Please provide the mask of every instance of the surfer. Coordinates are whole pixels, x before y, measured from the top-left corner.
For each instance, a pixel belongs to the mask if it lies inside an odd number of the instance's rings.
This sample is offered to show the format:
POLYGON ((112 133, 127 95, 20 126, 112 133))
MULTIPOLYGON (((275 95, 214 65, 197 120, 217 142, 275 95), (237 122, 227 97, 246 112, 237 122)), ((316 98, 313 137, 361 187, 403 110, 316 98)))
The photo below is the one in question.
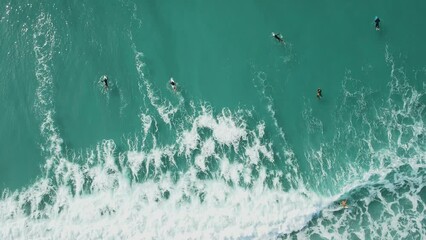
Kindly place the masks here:
POLYGON ((173 79, 172 77, 170 80, 170 84, 172 87, 175 92, 176 90, 176 84, 174 80, 173 79))
POLYGON ((104 84, 105 89, 108 89, 108 78, 105 74, 102 78, 101 82, 105 83, 104 84))
POLYGON ((282 37, 279 33, 275 34, 276 33, 272 32, 272 36, 279 42, 285 44, 285 43, 282 37))
POLYGON ((348 200, 342 200, 340 204, 343 208, 348 208, 347 201, 348 200))
POLYGON ((376 16, 374 21, 375 23, 375 27, 376 31, 379 31, 380 29, 380 24, 379 26, 380 21, 379 17, 376 16))
POLYGON ((317 90, 317 97, 318 99, 322 98, 322 91, 319 87, 317 90))

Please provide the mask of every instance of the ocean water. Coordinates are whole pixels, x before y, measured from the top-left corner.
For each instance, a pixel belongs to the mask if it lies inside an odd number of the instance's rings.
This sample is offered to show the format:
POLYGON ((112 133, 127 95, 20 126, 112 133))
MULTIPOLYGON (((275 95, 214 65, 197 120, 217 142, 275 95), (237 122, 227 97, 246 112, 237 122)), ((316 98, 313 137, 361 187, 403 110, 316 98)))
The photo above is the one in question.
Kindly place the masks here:
POLYGON ((112 0, 108 1, 2 1, 0 5, 0 186, 0 239, 422 239, 426 237, 426 121, 425 1, 287 1, 169 1, 112 0), (271 32, 280 32, 286 41, 285 45, 273 40, 271 32), (375 15, 381 18, 381 31, 375 31, 373 22, 375 15), (100 82, 103 75, 108 75, 109 88, 105 89, 100 82), (338 205, 341 200, 347 200, 349 207, 345 210, 338 205), (176 92, 169 85, 170 77, 177 82, 176 92), (322 89, 323 98, 316 99, 317 87, 322 89))

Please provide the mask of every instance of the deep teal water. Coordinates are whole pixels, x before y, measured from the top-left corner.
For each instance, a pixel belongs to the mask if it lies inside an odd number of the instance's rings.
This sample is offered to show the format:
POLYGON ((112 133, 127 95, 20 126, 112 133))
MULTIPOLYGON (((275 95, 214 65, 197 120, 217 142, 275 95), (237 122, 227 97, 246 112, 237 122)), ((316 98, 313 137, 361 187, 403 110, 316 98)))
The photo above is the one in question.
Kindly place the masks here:
POLYGON ((426 191, 425 186, 425 86, 426 64, 424 58, 426 34, 424 30, 426 4, 421 1, 402 2, 274 1, 266 3, 258 1, 124 1, 71 1, 50 2, 12 1, 0 3, 0 77, 0 188, 3 193, 0 205, 1 239, 58 238, 190 239, 274 239, 278 237, 292 239, 418 239, 424 237, 426 191), (271 32, 280 32, 287 44, 281 45, 271 37, 271 32), (110 87, 106 92, 99 80, 104 75, 108 75, 110 87), (381 31, 374 31, 374 16, 381 17, 381 31), (342 210, 337 204, 347 198, 350 208, 342 210), (177 91, 173 91, 168 82, 171 77, 177 82, 177 91), (316 88, 322 88, 324 98, 316 99, 316 88))

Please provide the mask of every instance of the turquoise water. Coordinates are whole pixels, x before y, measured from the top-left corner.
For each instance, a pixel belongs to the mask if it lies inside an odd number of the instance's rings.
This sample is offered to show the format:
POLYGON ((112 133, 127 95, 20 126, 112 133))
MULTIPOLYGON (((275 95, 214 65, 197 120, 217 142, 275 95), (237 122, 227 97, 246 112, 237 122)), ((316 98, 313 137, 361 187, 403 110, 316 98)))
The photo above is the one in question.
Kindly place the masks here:
POLYGON ((302 1, 210 1, 139 1, 123 0, 82 2, 12 1, 0 3, 0 32, 3 37, 0 46, 0 134, 0 239, 7 239, 319 239, 420 239, 426 237, 426 195, 425 114, 426 98, 425 25, 426 2, 341 2, 332 0, 314 3, 302 1), (270 32, 281 32, 286 42, 284 46, 273 39, 270 32), (373 22, 375 15, 381 18, 381 31, 375 31, 373 22), (109 77, 109 88, 105 90, 100 81, 104 74, 109 77), (340 209, 338 202, 348 199, 349 209, 340 209), (168 82, 172 78, 177 82, 177 90, 173 91, 168 82), (323 98, 316 99, 316 88, 322 88, 323 98))

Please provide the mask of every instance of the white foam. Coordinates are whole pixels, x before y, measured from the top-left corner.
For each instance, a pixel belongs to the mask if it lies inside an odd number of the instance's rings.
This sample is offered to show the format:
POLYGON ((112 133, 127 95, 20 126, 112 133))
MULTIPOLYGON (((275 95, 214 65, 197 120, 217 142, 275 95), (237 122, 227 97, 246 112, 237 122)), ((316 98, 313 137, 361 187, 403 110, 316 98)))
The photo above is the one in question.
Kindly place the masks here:
MULTIPOLYGON (((244 165, 241 163, 236 163, 230 164, 229 159, 226 157, 222 157, 220 161, 220 171, 221 177, 222 177, 228 182, 230 182, 234 184, 239 184, 240 180, 240 177, 244 170, 246 169, 250 172, 250 168, 244 168, 244 165)), ((249 173, 250 175, 245 174, 244 179, 244 183, 248 184, 252 182, 252 177, 250 173, 249 173)))
MULTIPOLYGON (((426 206, 419 193, 425 188, 423 173, 415 174, 398 170, 387 173, 393 175, 393 178, 381 179, 377 182, 351 183, 352 191, 364 197, 355 199, 356 201, 349 201, 349 208, 336 214, 334 212, 340 210, 323 211, 316 224, 295 234, 298 237, 314 235, 320 236, 329 239, 339 238, 343 236, 346 238, 351 238, 350 234, 370 239, 404 239, 410 236, 418 236, 422 238, 426 235, 426 231, 423 226, 422 222, 426 220, 426 206), (360 223, 359 218, 363 219, 360 223)), ((340 196, 336 196, 336 200, 340 198, 340 196)))
POLYGON ((128 151, 127 154, 127 159, 129 163, 129 167, 132 173, 133 177, 137 178, 137 175, 145 158, 146 158, 145 154, 142 152, 132 151, 128 151))
POLYGON ((272 162, 274 161, 272 147, 271 149, 271 144, 265 145, 261 143, 261 140, 264 134, 264 123, 257 125, 257 127, 258 133, 252 133, 254 139, 253 143, 245 148, 245 154, 248 158, 249 164, 258 165, 260 161, 260 153, 262 153, 265 158, 272 162))
MULTIPOLYGON (((315 223, 292 236, 299 238, 308 238, 312 236, 329 239, 348 239, 357 237, 361 239, 388 239, 425 238, 426 230, 423 225, 426 218, 426 206, 423 197, 426 186, 424 179, 424 171, 426 164, 424 141, 421 137, 426 134, 426 129, 424 125, 424 114, 425 104, 420 101, 425 95, 425 86, 420 90, 414 86, 410 85, 410 80, 402 67, 398 67, 394 58, 386 46, 385 59, 391 68, 389 85, 390 91, 387 99, 372 116, 368 116, 358 109, 351 109, 349 114, 355 118, 363 118, 364 128, 354 127, 351 122, 345 131, 357 136, 353 141, 359 141, 361 146, 366 146, 366 155, 361 157, 363 162, 350 165, 342 178, 346 184, 342 188, 342 192, 355 199, 349 201, 349 209, 337 213, 324 211, 315 223)), ((344 88, 344 101, 349 100, 353 97, 364 102, 365 91, 360 91, 358 87, 354 93, 344 88)), ((341 198, 341 193, 334 197, 336 201, 341 198)), ((360 101, 353 101, 358 106, 360 101)), ((323 157, 321 154, 317 154, 318 158, 323 157)), ((349 101, 343 103, 345 106, 349 101)))
MULTIPOLYGON (((137 238, 151 239, 184 238, 205 238, 214 239, 250 237, 254 239, 261 239, 274 237, 278 234, 294 231, 302 228, 323 205, 322 200, 315 195, 298 192, 285 192, 262 187, 263 182, 256 182, 257 187, 253 190, 236 187, 231 187, 220 180, 203 181, 194 179, 190 170, 181 180, 174 184, 166 177, 158 182, 148 181, 144 183, 137 183, 130 187, 123 178, 117 178, 119 187, 102 189, 98 188, 96 192, 89 195, 73 196, 63 187, 59 188, 53 205, 39 212, 44 218, 37 220, 32 220, 24 214, 16 215, 7 219, 3 217, 0 235, 4 238, 53 238, 70 239, 74 238, 115 237, 130 239, 137 238), (168 199, 160 198, 163 190, 168 190, 170 195, 168 199), (203 193, 202 199, 198 196, 203 193)), ((20 206, 13 206, 9 197, 0 202, 2 216, 11 210, 4 206, 14 207, 13 211, 20 212, 20 206)), ((30 196, 41 196, 46 190, 37 189, 42 194, 36 194, 36 188, 28 191, 30 196)), ((38 203, 41 199, 30 199, 32 204, 38 203)), ((105 186, 112 184, 105 177, 105 186)))
POLYGON ((246 133, 244 125, 240 126, 237 126, 233 120, 229 117, 224 116, 220 116, 218 119, 217 123, 213 127, 213 135, 216 141, 217 141, 222 144, 229 145, 234 145, 238 143, 240 139, 245 137, 247 133, 246 133))
POLYGON ((211 129, 213 133, 213 137, 219 144, 228 146, 232 145, 237 149, 240 139, 245 139, 247 134, 246 129, 246 124, 243 122, 238 123, 238 120, 233 117, 229 111, 223 110, 221 114, 217 116, 217 119, 214 118, 210 109, 203 107, 202 113, 195 121, 196 127, 201 128, 206 128, 211 129))
POLYGON ((165 99, 161 99, 155 91, 152 86, 152 85, 146 77, 143 71, 145 65, 143 61, 142 62, 143 57, 143 53, 136 50, 136 46, 134 44, 132 47, 135 53, 135 57, 136 69, 139 75, 141 81, 139 84, 139 88, 142 93, 147 95, 151 105, 156 109, 159 115, 166 124, 171 124, 171 119, 174 114, 179 110, 179 108, 183 103, 183 98, 180 98, 179 105, 175 106, 169 101, 165 99))
POLYGON ((174 146, 167 145, 165 146, 157 146, 156 139, 157 138, 153 137, 154 141, 152 148, 148 150, 144 149, 144 146, 138 146, 138 140, 132 141, 128 140, 129 151, 126 152, 125 156, 127 163, 123 160, 122 167, 126 168, 128 166, 133 177, 137 180, 140 173, 144 170, 146 178, 152 171, 156 175, 160 173, 162 168, 165 164, 169 164, 172 166, 177 166, 174 157, 175 151, 174 146), (168 162, 165 161, 168 160, 168 162))
MULTIPOLYGON (((200 145, 201 140, 198 131, 203 129, 207 129, 211 130, 212 141, 210 141, 208 146, 213 146, 213 144, 232 146, 237 149, 241 140, 246 140, 247 136, 246 126, 245 122, 238 119, 232 116, 229 111, 223 111, 215 118, 213 115, 212 110, 202 105, 202 110, 199 116, 194 119, 193 120, 190 130, 185 130, 178 136, 179 148, 180 153, 185 153, 186 157, 189 157, 192 152, 200 145)), ((197 162, 201 164, 204 161, 199 157, 197 162)))
MULTIPOLYGON (((191 239, 237 239, 241 238, 258 239, 271 239, 280 234, 302 230, 297 235, 308 238, 310 233, 304 228, 314 215, 339 197, 324 198, 304 188, 301 181, 298 188, 284 191, 280 180, 284 174, 279 171, 271 171, 262 165, 262 157, 274 163, 274 154, 270 143, 264 140, 265 126, 262 122, 255 127, 257 131, 248 129, 247 125, 240 117, 225 110, 215 116, 212 110, 203 107, 202 112, 189 123, 189 128, 177 133, 179 141, 170 146, 158 144, 156 136, 152 135, 152 147, 148 149, 143 145, 155 119, 146 113, 141 115, 144 136, 141 143, 136 139, 127 143, 130 150, 117 153, 116 143, 111 140, 103 140, 85 156, 79 156, 85 163, 80 165, 64 157, 61 148, 62 141, 54 124, 54 113, 48 94, 42 93, 39 99, 45 117, 41 125, 41 131, 49 139, 45 145, 55 159, 51 164, 55 176, 38 179, 32 186, 19 192, 5 194, 0 202, 0 238, 9 239, 41 238, 46 239, 103 239, 108 238, 131 239, 168 239, 172 238, 191 239), (163 166, 169 163, 176 165, 174 157, 184 152, 188 162, 176 178, 170 170, 162 171, 163 166), (208 172, 209 159, 216 159, 219 166, 218 172, 208 172), (226 146, 234 146, 236 158, 230 158, 225 152, 226 146), (202 180, 198 177, 200 172, 210 173, 212 177, 202 180), (146 179, 137 178, 144 170, 146 179), (258 178, 252 175, 253 170, 258 173, 258 178)), ((415 176, 409 191, 387 206, 384 212, 392 216, 385 220, 386 226, 378 225, 372 218, 367 220, 375 228, 383 228, 385 237, 392 237, 391 232, 401 229, 401 220, 407 220, 402 214, 393 211, 391 206, 402 199, 408 199, 415 207, 422 200, 417 194, 424 186, 423 179, 415 176)), ((377 151, 369 144, 369 150, 373 152, 372 158, 380 162, 379 169, 374 169, 353 185, 350 191, 369 181, 372 174, 383 174, 381 181, 396 168, 411 163, 411 159, 402 158, 393 152, 377 151), (390 164, 385 161, 390 157, 396 161, 390 164)), ((347 231, 340 235, 342 220, 351 220, 350 214, 345 212, 340 220, 330 224, 320 218, 318 224, 308 229, 328 238, 350 237, 347 231)), ((152 104, 166 123, 170 123, 173 112, 167 112, 168 105, 160 100, 151 89, 151 85, 140 70, 140 76, 152 104)), ((397 147, 419 147, 415 141, 418 134, 424 134, 423 122, 414 118, 412 139, 404 142, 400 137, 396 143, 397 147)), ((365 198, 365 209, 376 200, 386 201, 379 189, 369 188, 375 195, 365 198)), ((52 79, 45 72, 37 77, 41 85, 47 89, 52 79)), ((408 222, 410 227, 417 224, 418 229, 425 218, 424 209, 420 217, 408 222)), ((424 153, 415 161, 419 168, 424 168, 424 153)), ((294 158, 294 153, 288 149, 283 155, 290 161, 294 158)), ((319 160, 323 159, 323 150, 311 152, 319 160)), ((137 52, 136 56, 138 69, 143 65, 137 52)), ((408 179, 403 175, 397 177, 399 184, 408 179)), ((275 114, 272 105, 267 106, 274 120, 275 114)), ((416 101, 412 101, 404 109, 409 110, 416 101)), ((399 236, 406 237, 407 233, 400 230, 399 236)), ((375 238, 381 237, 374 231, 371 236, 375 238)), ((40 64, 41 69, 48 69, 46 64, 40 64)), ((361 232, 356 232, 357 236, 366 236, 361 232)), ((286 174, 286 179, 297 177, 286 174)), ((395 188, 386 186, 390 192, 395 188)), ((336 220, 331 213, 330 220, 336 220)), ((414 93, 415 100, 420 98, 414 93)))
MULTIPOLYGON (((272 175, 257 161, 259 177, 253 177, 251 168, 246 166, 250 160, 240 162, 234 159, 230 161, 225 153, 221 153, 221 146, 233 146, 238 150, 240 146, 255 154, 260 154, 273 161, 273 154, 270 146, 261 140, 264 135, 265 127, 263 123, 257 125, 256 130, 248 131, 245 122, 225 110, 214 118, 211 111, 204 109, 198 117, 194 117, 189 129, 179 133, 178 149, 173 145, 160 146, 153 134, 152 148, 148 149, 137 138, 127 141, 129 150, 118 154, 115 142, 111 140, 103 140, 95 148, 87 151, 86 156, 77 156, 86 163, 81 166, 61 156, 62 149, 57 149, 59 158, 53 164, 55 184, 46 179, 41 179, 28 189, 16 194, 6 195, 0 202, 1 238, 58 238, 62 239, 89 238, 159 239, 176 238, 204 238, 215 239, 248 237, 254 239, 272 238, 281 233, 296 231, 302 228, 327 202, 315 194, 302 189, 283 192, 280 181, 281 173, 272 175), (176 165, 174 155, 183 152, 189 157, 188 169, 172 180, 172 170, 161 171, 164 164, 176 165), (209 172, 209 159, 216 159, 219 165, 218 172, 209 172), (197 177, 200 171, 211 174, 212 178, 201 180, 197 177), (268 178, 273 178, 273 188, 267 187, 268 178), (208 130, 202 140, 197 131, 208 130), (242 182, 253 187, 241 187, 242 182), (145 171, 145 179, 138 178, 145 171), (23 210, 25 205, 31 206, 29 210, 23 210)), ((148 134, 151 124, 149 115, 142 115, 144 135, 148 134)), ((53 119, 47 126, 55 128, 53 119)), ((55 136, 54 131, 50 131, 49 136, 55 136)))
POLYGON ((49 14, 41 13, 38 17, 34 26, 34 33, 33 38, 34 44, 33 48, 36 59, 35 73, 38 84, 36 95, 37 96, 35 105, 42 122, 40 128, 41 134, 45 140, 46 143, 42 145, 42 148, 45 152, 47 156, 45 167, 48 171, 52 166, 54 162, 60 160, 62 157, 62 147, 63 141, 55 125, 54 118, 54 114, 55 114, 52 97, 53 93, 53 79, 50 67, 56 43, 56 30, 49 14))
POLYGON ((208 138, 203 144, 201 148, 201 153, 197 156, 195 158, 195 165, 197 166, 204 172, 208 169, 206 165, 207 158, 208 158, 214 154, 215 154, 215 143, 212 138, 208 138))
MULTIPOLYGON (((266 101, 266 109, 270 116, 272 120, 274 125, 274 129, 273 131, 278 133, 278 135, 281 139, 280 144, 278 144, 282 146, 281 151, 276 151, 275 154, 280 157, 282 153, 282 160, 285 162, 286 178, 289 182, 298 182, 299 176, 299 171, 298 173, 299 166, 296 160, 295 155, 287 143, 284 131, 280 125, 276 115, 274 104, 274 100, 272 96, 267 93, 267 81, 268 75, 263 71, 257 71, 253 65, 253 71, 254 76, 252 80, 262 100, 266 101)), ((272 162, 273 160, 273 153, 269 151, 265 152, 266 157, 272 162)), ((255 152, 248 153, 255 162, 257 161, 255 152)), ((259 133, 259 137, 263 136, 262 129, 258 129, 259 133)), ((271 148, 272 144, 269 144, 269 148, 271 148)))
POLYGON ((145 136, 147 135, 149 130, 151 126, 153 121, 151 117, 152 116, 150 116, 146 114, 141 114, 141 117, 140 118, 143 125, 143 129, 145 136))
POLYGON ((184 131, 181 136, 179 141, 181 142, 180 148, 180 152, 185 152, 185 154, 188 158, 190 154, 190 153, 197 148, 199 140, 199 136, 197 132, 197 127, 195 126, 193 127, 192 127, 190 131, 184 131))

